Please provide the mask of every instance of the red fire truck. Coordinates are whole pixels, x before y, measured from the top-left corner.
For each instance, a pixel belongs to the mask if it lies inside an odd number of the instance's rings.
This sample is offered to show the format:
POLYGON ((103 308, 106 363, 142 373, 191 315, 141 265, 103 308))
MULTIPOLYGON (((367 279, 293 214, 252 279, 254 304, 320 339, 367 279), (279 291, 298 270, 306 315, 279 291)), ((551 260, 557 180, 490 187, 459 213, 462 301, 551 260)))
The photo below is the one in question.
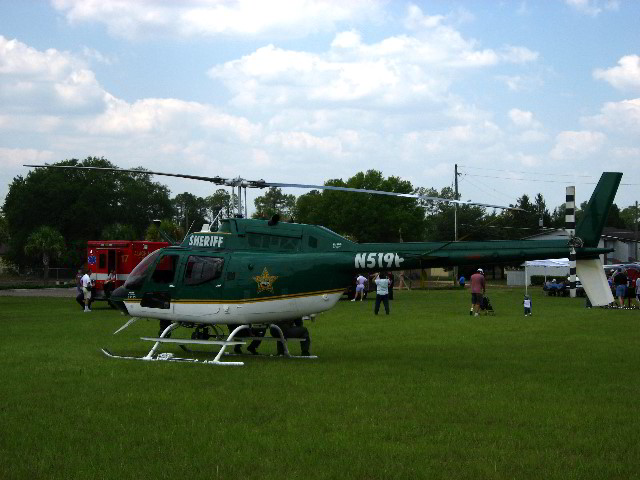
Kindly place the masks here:
POLYGON ((136 241, 117 240, 111 241, 98 241, 88 241, 87 250, 87 263, 92 272, 91 276, 95 284, 93 291, 93 296, 95 300, 107 299, 109 293, 105 294, 104 284, 109 273, 115 270, 116 276, 116 282, 111 287, 108 292, 124 284, 129 274, 138 263, 149 254, 157 249, 169 246, 168 242, 136 241))

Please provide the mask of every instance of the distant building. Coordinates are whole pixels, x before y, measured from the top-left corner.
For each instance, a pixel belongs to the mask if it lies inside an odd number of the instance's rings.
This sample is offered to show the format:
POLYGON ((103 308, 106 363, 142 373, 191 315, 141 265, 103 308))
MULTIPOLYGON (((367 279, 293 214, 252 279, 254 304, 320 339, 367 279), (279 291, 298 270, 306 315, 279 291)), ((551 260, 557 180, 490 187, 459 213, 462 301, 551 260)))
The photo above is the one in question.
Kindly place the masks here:
POLYGON ((609 227, 605 227, 601 239, 605 248, 612 248, 615 250, 606 256, 605 264, 611 264, 637 262, 639 257, 640 250, 638 244, 638 238, 633 230, 626 230, 609 227))
MULTIPOLYGON (((616 229, 611 227, 605 227, 598 246, 600 248, 612 248, 614 251, 603 256, 602 260, 604 265, 611 264, 628 263, 638 261, 640 250, 639 246, 640 234, 638 239, 636 239, 635 232, 631 230, 616 229)), ((567 238, 567 232, 563 229, 551 229, 546 231, 526 238, 529 240, 541 240, 560 239, 567 238)))
MULTIPOLYGON (((638 261, 640 249, 634 231, 617 229, 609 227, 605 227, 598 246, 600 248, 612 248, 613 252, 600 256, 604 265, 631 263, 638 261)), ((507 270, 507 284, 511 286, 524 285, 526 280, 529 285, 531 275, 543 275, 553 277, 565 277, 569 275, 568 259, 561 259, 557 265, 549 265, 545 266, 531 265, 527 270, 527 280, 524 270, 507 270)), ((567 232, 563 229, 550 229, 541 233, 525 238, 529 240, 556 240, 568 238, 567 232)))

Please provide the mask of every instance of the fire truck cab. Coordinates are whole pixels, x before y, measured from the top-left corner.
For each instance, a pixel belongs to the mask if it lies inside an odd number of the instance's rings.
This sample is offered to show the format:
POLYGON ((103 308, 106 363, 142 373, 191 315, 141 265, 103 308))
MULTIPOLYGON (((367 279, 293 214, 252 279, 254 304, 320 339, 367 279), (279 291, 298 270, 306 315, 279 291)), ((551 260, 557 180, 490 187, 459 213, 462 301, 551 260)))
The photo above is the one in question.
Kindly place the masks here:
POLYGON ((169 246, 168 242, 137 241, 117 240, 103 241, 88 241, 87 250, 87 263, 92 272, 91 278, 94 282, 93 295, 94 300, 108 300, 111 291, 124 284, 129 274, 138 263, 149 254, 157 249, 169 246), (105 283, 110 272, 116 273, 116 281, 105 290, 105 283))

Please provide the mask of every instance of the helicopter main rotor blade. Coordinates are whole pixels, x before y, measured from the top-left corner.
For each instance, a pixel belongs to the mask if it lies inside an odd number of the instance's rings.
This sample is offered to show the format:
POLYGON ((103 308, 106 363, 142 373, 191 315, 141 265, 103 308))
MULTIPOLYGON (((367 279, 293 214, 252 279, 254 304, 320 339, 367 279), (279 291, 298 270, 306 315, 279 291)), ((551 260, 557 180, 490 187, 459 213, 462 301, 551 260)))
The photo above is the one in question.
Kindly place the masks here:
POLYGON ((317 189, 341 191, 359 193, 365 193, 418 199, 422 200, 449 203, 464 205, 469 205, 519 211, 524 211, 523 209, 515 207, 511 207, 451 199, 407 193, 402 193, 374 190, 345 187, 321 185, 298 184, 278 183, 264 182, 264 187, 285 187, 311 189, 317 189))
POLYGON ((145 170, 127 169, 104 167, 77 166, 67 165, 25 165, 26 167, 45 168, 59 168, 81 170, 106 171, 110 171, 142 174, 157 175, 175 177, 206 181, 220 185, 228 185, 231 180, 219 177, 210 177, 182 174, 177 174, 151 171, 145 170))
POLYGON ((38 168, 62 168, 80 170, 109 171, 155 175, 183 178, 210 182, 218 185, 251 187, 256 188, 275 187, 332 190, 359 193, 365 193, 418 199, 428 201, 440 202, 464 205, 469 205, 507 210, 524 211, 520 208, 442 198, 408 193, 402 193, 374 190, 345 187, 322 185, 300 184, 281 183, 267 182, 263 180, 247 180, 239 177, 234 179, 229 179, 218 177, 211 177, 140 170, 105 167, 76 166, 68 165, 29 165, 25 164, 24 166, 38 168))

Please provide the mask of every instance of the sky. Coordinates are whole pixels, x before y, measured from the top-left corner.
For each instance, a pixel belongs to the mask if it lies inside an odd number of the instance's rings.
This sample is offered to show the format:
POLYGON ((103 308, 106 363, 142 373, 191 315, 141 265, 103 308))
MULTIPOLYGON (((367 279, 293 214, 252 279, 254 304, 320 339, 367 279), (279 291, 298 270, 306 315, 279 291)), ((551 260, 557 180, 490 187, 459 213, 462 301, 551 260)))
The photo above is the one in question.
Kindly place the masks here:
MULTIPOLYGON (((461 199, 509 206, 523 194, 543 194, 550 210, 564 202, 566 185, 575 185, 577 203, 587 200, 603 170, 625 173, 615 201, 621 209, 640 199, 640 2, 629 0, 472 1, 226 0, 0 0, 0 205, 14 177, 29 173, 22 165, 52 163, 71 158, 103 157, 122 168, 143 167, 154 171, 316 185, 371 169, 410 181, 414 187, 452 187, 457 163, 461 199)), ((172 196, 186 191, 205 197, 220 187, 205 182, 153 177, 170 188, 172 196)), ((249 201, 265 191, 250 191, 249 201)), ((303 194, 303 190, 289 189, 284 193, 303 194)))

